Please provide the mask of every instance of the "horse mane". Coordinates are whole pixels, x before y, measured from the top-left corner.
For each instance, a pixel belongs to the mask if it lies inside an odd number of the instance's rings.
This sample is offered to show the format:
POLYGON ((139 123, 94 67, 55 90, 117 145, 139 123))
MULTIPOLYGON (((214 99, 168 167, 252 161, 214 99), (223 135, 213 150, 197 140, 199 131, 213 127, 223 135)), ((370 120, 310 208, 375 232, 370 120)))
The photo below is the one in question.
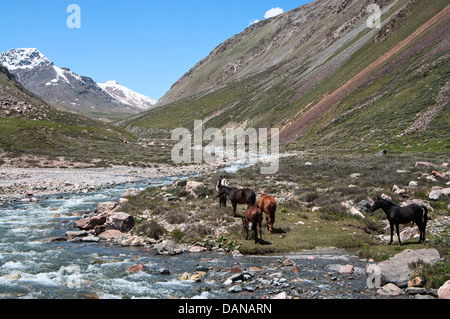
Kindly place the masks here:
POLYGON ((393 206, 399 206, 395 204, 387 199, 384 198, 380 198, 380 200, 382 200, 388 203, 393 206))
POLYGON ((235 189, 237 189, 237 187, 233 187, 221 185, 220 187, 223 188, 230 190, 235 189))

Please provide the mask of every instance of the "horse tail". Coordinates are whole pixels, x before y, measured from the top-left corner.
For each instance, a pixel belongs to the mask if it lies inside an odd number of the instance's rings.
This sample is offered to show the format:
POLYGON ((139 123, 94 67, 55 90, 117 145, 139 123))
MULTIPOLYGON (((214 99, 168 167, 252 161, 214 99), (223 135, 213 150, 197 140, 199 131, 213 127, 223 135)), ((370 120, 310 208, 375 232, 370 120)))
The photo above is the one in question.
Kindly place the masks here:
POLYGON ((256 201, 256 194, 253 192, 252 191, 251 198, 251 205, 255 205, 256 201))
POLYGON ((425 224, 427 223, 428 219, 428 210, 426 206, 421 206, 422 209, 424 213, 423 214, 422 219, 422 223, 425 224))
POLYGON ((252 225, 252 229, 253 231, 257 231, 257 224, 259 220, 261 212, 258 210, 257 209, 253 217, 252 225))

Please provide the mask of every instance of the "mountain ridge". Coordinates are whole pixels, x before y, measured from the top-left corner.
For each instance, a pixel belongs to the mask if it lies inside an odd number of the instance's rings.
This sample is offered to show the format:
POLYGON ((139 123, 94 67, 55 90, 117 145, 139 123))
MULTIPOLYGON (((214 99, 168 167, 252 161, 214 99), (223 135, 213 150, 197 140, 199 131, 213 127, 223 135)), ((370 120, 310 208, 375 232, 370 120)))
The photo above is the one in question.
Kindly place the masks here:
POLYGON ((138 165, 144 167, 152 163, 165 161, 168 157, 165 151, 158 150, 159 144, 153 146, 145 145, 139 142, 137 137, 128 131, 113 124, 91 118, 78 113, 62 111, 34 94, 17 81, 7 68, 0 64, 0 165, 4 164, 25 167, 107 167, 111 165, 138 165))
MULTIPOLYGON (((321 55, 318 61, 314 61, 315 56, 319 58, 318 52, 327 49, 327 44, 336 40, 337 44, 331 43, 334 47, 346 39, 341 39, 342 33, 350 31, 359 33, 366 25, 364 18, 369 15, 366 9, 368 1, 317 0, 272 18, 264 20, 250 26, 243 31, 220 44, 206 57, 199 62, 176 82, 169 91, 158 102, 159 106, 200 94, 229 81, 235 80, 260 73, 280 63, 287 63, 293 59, 299 64, 312 57, 311 65, 305 71, 310 71, 328 59, 329 55, 325 54, 321 55), (202 70, 206 74, 198 74, 202 70), (299 49, 303 56, 298 55, 299 49), (329 19, 324 23, 324 18, 329 19), (188 85, 183 83, 188 81, 188 85)), ((377 1, 380 5, 382 10, 386 11, 392 1, 377 1)))
POLYGON ((399 150, 411 150, 411 141, 415 138, 429 140, 420 149, 438 150, 448 135, 439 133, 447 123, 448 105, 441 108, 435 119, 421 135, 416 132, 400 136, 429 106, 436 103, 437 97, 446 84, 449 48, 448 37, 444 35, 450 22, 446 1, 383 0, 375 2, 381 7, 381 25, 379 29, 366 27, 369 13, 366 6, 370 3, 350 1, 316 1, 255 25, 221 44, 180 79, 158 103, 158 107, 121 124, 126 128, 145 136, 158 135, 168 137, 171 129, 179 127, 192 128, 193 120, 206 119, 205 128, 212 127, 223 129, 230 127, 279 127, 282 143, 294 143, 299 147, 316 146, 375 150, 386 143, 399 150), (227 79, 215 77, 231 66, 237 56, 241 56, 241 66, 235 65, 236 73, 227 79), (437 15, 439 19, 421 32, 413 34, 437 15), (392 118, 391 131, 383 128, 383 120, 392 118), (267 61, 275 61, 289 54, 293 56, 268 66, 267 61), (394 48, 411 35, 412 39, 396 50, 394 48), (247 71, 266 64, 265 69, 252 73, 247 71), (355 85, 348 91, 345 85, 353 79, 355 85), (257 52, 263 52, 261 61, 254 61, 249 58, 258 59, 257 52), (377 60, 388 52, 392 52, 384 61, 377 60), (314 107, 323 100, 326 107, 314 107), (358 77, 360 73, 373 64, 372 68, 358 77), (242 71, 246 64, 249 69, 242 71), (425 73, 422 78, 416 75, 425 73), (399 55, 406 58, 397 59, 399 55))
MULTIPOLYGON (((67 68, 62 68, 55 65, 37 49, 33 48, 21 48, 19 49, 11 49, 0 54, 0 63, 3 64, 15 75, 16 79, 32 92, 57 106, 62 106, 65 110, 88 115, 95 118, 110 118, 123 117, 124 114, 137 114, 143 110, 143 102, 135 106, 131 100, 125 103, 106 90, 102 88, 89 77, 79 76, 67 68)), ((133 91, 129 89, 125 88, 129 92, 133 91)))

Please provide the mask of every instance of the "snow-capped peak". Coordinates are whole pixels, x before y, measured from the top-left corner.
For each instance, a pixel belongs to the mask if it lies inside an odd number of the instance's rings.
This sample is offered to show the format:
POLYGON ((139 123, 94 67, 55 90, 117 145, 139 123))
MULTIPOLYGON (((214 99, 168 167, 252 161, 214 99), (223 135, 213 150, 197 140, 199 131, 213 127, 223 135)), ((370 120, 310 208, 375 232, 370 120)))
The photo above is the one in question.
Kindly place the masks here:
POLYGON ((43 66, 52 65, 53 63, 38 50, 34 48, 21 48, 17 49, 12 49, 4 52, 0 54, 0 63, 7 67, 11 71, 19 69, 31 69, 43 66))
POLYGON ((119 84, 116 80, 110 80, 112 81, 107 81, 103 83, 96 83, 100 87, 114 98, 124 104, 134 106, 140 109, 146 110, 154 106, 157 101, 149 97, 139 93, 135 92, 128 88, 119 84))

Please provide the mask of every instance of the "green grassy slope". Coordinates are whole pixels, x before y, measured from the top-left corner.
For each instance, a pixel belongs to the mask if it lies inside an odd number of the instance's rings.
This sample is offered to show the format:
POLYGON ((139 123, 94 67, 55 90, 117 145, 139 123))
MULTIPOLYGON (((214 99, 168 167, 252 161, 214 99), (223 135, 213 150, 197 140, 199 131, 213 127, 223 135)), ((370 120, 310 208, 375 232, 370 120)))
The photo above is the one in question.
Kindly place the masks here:
MULTIPOLYGON (((207 122, 205 126, 222 128, 240 125, 250 127, 286 127, 310 108, 374 62, 442 10, 449 3, 444 0, 430 1, 399 1, 381 17, 388 23, 381 30, 369 31, 365 29, 341 46, 336 46, 326 61, 307 72, 311 61, 293 57, 277 64, 260 73, 245 76, 191 98, 186 98, 150 111, 137 118, 123 123, 124 127, 138 131, 144 135, 170 137, 170 130, 177 127, 192 128, 194 119, 202 119, 207 122), (340 61, 344 61, 337 70, 322 79, 315 85, 308 86, 314 72, 320 75, 321 71, 336 65, 340 61), (355 50, 355 45, 361 40, 366 41, 355 50)), ((448 152, 448 104, 444 103, 424 131, 401 135, 440 98, 449 96, 444 87, 448 78, 448 57, 449 45, 444 32, 448 27, 448 18, 422 34, 378 68, 354 90, 323 114, 319 114, 307 134, 302 137, 290 147, 323 147, 372 150, 381 147, 397 150, 407 150, 448 152)))
POLYGON ((4 67, 0 65, 0 154, 15 158, 23 154, 38 155, 43 157, 54 158, 58 156, 64 156, 71 160, 87 162, 102 160, 112 163, 121 163, 129 161, 146 163, 158 159, 154 151, 143 149, 137 142, 137 137, 126 130, 107 123, 94 120, 78 114, 60 111, 34 95, 13 79, 4 67))

